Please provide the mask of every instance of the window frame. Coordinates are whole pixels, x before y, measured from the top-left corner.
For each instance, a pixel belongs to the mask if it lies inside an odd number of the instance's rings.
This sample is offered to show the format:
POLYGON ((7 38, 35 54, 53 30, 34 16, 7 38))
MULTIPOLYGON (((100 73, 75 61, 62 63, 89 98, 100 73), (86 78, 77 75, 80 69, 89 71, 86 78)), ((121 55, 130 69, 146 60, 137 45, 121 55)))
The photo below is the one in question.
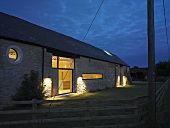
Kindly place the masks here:
POLYGON ((61 56, 52 55, 52 57, 55 56, 57 57, 57 67, 54 67, 52 66, 53 69, 66 69, 73 70, 75 69, 75 60, 76 59, 72 58, 61 56), (60 68, 59 63, 59 57, 61 57, 71 59, 73 60, 73 68, 67 68, 69 67, 65 68, 62 67, 60 68))
POLYGON ((8 61, 12 64, 18 64, 22 61, 23 57, 23 54, 21 49, 19 49, 21 48, 15 45, 12 45, 8 47, 6 51, 6 56, 8 61), (14 50, 15 51, 17 55, 16 60, 11 60, 13 59, 9 58, 9 53, 10 49, 14 50))

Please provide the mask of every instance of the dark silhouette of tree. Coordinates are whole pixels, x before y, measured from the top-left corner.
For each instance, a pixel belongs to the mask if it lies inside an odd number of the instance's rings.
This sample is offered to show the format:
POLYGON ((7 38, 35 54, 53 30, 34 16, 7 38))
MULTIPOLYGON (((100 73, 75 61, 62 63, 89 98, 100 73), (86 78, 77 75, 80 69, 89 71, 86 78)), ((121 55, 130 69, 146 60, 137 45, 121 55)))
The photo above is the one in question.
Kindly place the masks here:
POLYGON ((23 100, 41 99, 43 99, 44 98, 43 87, 40 80, 39 81, 39 76, 38 72, 32 70, 30 74, 30 75, 25 74, 24 77, 24 79, 23 79, 21 87, 17 88, 17 92, 16 93, 12 98, 14 100, 22 101, 23 100))
POLYGON ((156 64, 156 76, 162 76, 166 77, 170 76, 170 62, 168 61, 169 62, 164 61, 166 62, 160 62, 156 64))

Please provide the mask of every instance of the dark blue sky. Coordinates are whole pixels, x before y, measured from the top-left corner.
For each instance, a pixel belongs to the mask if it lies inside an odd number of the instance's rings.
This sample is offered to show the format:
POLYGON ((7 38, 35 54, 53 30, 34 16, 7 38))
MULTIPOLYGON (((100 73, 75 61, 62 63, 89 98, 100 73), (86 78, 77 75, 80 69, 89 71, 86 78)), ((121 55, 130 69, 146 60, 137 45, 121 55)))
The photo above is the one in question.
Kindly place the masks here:
MULTIPOLYGON (((117 55, 132 67, 135 66, 143 67, 147 67, 147 7, 147 0, 104 0, 104 2, 86 38, 85 37, 85 42, 117 55)), ((72 37, 82 41, 102 1, 103 0, 0 0, 0 11, 20 18, 26 20, 30 22, 58 32, 72 37)), ((162 0, 155 0, 155 28, 156 62, 168 60, 168 47, 166 41, 164 21, 162 2, 162 0)), ((170 38, 170 0, 165 0, 166 13, 168 32, 169 40, 170 38)))

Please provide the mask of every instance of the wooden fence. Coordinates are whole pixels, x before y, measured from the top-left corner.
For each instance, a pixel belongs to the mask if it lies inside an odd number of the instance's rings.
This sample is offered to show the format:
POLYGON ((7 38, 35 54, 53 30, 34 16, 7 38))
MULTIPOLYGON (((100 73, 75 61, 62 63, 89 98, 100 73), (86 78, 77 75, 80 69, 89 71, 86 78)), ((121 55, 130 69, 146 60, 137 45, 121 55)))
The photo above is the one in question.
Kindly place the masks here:
POLYGON ((160 87, 156 93, 156 118, 157 122, 156 120, 157 124, 157 127, 160 127, 161 125, 161 123, 163 119, 164 103, 165 97, 167 93, 167 88, 169 87, 170 83, 170 79, 168 80, 160 87))
POLYGON ((30 113, 31 117, 29 119, 23 120, 13 119, 15 120, 7 120, 5 119, 0 121, 0 127, 3 126, 8 126, 12 125, 18 127, 18 125, 23 125, 28 124, 32 127, 41 127, 46 125, 46 127, 50 127, 49 123, 55 123, 55 126, 61 127, 66 124, 65 128, 66 127, 96 127, 103 128, 107 127, 118 128, 116 127, 122 128, 142 126, 147 122, 147 106, 146 102, 147 98, 146 96, 142 97, 127 99, 119 100, 107 99, 103 100, 85 99, 64 100, 50 101, 42 101, 37 100, 27 101, 14 101, 7 105, 5 106, 18 105, 23 105, 27 104, 28 105, 32 104, 32 109, 28 110, 11 110, 11 108, 7 108, 1 111, 0 112, 0 117, 9 115, 12 117, 18 115, 16 114, 28 116, 30 113), (78 116, 74 115, 78 114, 78 116))
MULTIPOLYGON (((118 128, 126 128, 135 127, 142 128, 147 126, 148 118, 148 99, 147 95, 146 96, 134 98, 118 100, 110 99, 77 99, 53 100, 49 101, 45 100, 37 100, 35 99, 31 101, 13 101, 0 107, 3 110, 0 110, 0 127, 6 127, 11 126, 14 128, 20 126, 24 127, 45 128, 57 126, 60 127, 90 127, 103 128, 107 127, 118 128)), ((158 125, 159 127, 162 117, 163 105, 167 89, 170 83, 170 79, 162 85, 156 93, 156 116, 158 125)))

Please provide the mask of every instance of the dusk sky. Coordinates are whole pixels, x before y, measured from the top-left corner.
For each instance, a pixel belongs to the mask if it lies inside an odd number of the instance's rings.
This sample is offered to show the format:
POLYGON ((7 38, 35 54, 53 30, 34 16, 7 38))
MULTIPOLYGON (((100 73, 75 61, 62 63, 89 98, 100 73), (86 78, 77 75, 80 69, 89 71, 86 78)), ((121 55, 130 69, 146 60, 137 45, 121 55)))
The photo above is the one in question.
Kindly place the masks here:
MULTIPOLYGON (((129 65, 132 67, 134 66, 143 67, 147 67, 148 54, 147 52, 148 48, 147 43, 147 0, 104 0, 104 1, 97 15, 95 20, 92 25, 91 28, 84 41, 85 42, 112 53, 117 55, 129 65)), ((20 18, 30 22, 49 29, 66 35, 82 41, 102 1, 103 0, 0 0, 0 11, 20 18)), ((155 0, 155 46, 156 62, 168 60, 168 46, 166 41, 162 0, 155 0)), ((169 41, 170 39, 170 0, 165 0, 166 16, 169 41)))

